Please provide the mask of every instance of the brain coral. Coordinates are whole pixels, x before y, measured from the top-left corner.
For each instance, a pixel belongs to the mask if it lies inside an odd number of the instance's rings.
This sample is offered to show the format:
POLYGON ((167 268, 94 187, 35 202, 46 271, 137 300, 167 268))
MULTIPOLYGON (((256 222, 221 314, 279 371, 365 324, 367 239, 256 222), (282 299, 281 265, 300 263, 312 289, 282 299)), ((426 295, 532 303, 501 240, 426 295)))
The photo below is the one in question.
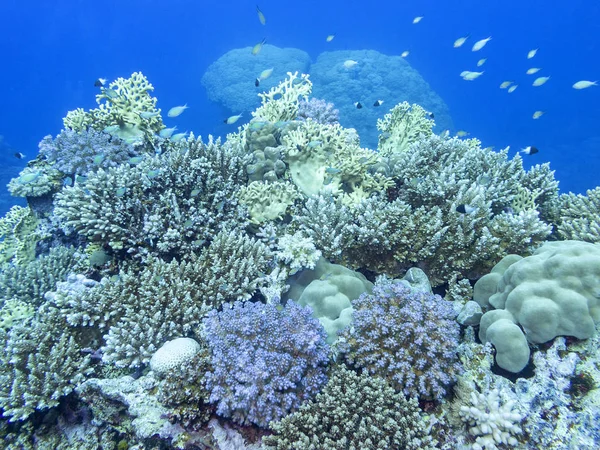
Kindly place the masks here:
POLYGON ((313 95, 334 103, 339 110, 341 124, 346 127, 354 127, 361 137, 361 145, 373 148, 377 146, 377 132, 374 125, 390 107, 403 101, 417 104, 434 113, 438 130, 453 129, 448 107, 440 97, 406 60, 398 56, 388 56, 373 50, 343 50, 345 51, 324 52, 319 55, 316 62, 311 65, 310 73, 313 84, 313 95), (347 70, 343 64, 347 59, 359 62, 353 67, 347 70), (374 102, 380 99, 385 100, 384 107, 373 107, 374 102), (364 107, 358 110, 354 105, 355 101, 360 101, 364 107))
POLYGON ((237 113, 248 112, 261 105, 257 93, 267 91, 278 84, 286 76, 286 72, 294 72, 307 73, 310 65, 310 56, 302 50, 291 48, 279 48, 275 46, 266 44, 258 55, 252 55, 250 47, 231 50, 210 65, 202 78, 202 82, 210 99, 237 113), (270 77, 261 81, 260 86, 255 88, 255 80, 263 71, 270 68, 274 69, 270 77))

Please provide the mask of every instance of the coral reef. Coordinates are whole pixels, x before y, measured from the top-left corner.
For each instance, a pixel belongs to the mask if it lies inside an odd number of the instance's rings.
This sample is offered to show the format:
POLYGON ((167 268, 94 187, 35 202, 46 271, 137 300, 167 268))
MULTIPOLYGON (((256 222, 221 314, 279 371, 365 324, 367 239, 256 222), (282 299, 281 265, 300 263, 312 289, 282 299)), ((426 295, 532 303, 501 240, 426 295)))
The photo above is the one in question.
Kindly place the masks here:
POLYGON ((300 101, 297 117, 298 120, 305 120, 310 119, 321 124, 329 124, 331 125, 339 123, 339 110, 335 109, 334 104, 321 99, 317 99, 313 97, 306 101, 300 101))
POLYGON ((275 434, 263 438, 265 449, 286 450, 293 448, 299 450, 319 449, 324 450, 365 449, 373 450, 378 449, 435 449, 435 443, 427 434, 427 422, 421 413, 415 400, 406 400, 403 395, 396 392, 382 378, 370 376, 366 371, 359 375, 342 365, 333 370, 329 381, 321 393, 314 399, 300 407, 298 411, 270 425, 275 434))
POLYGON ((245 215, 239 206, 234 194, 244 179, 243 172, 245 157, 240 151, 211 140, 206 144, 192 136, 186 141, 179 143, 178 148, 162 155, 147 157, 136 165, 123 165, 105 170, 101 169, 89 175, 85 183, 66 188, 57 195, 55 215, 63 221, 65 232, 69 232, 71 228, 91 241, 101 243, 116 251, 124 249, 126 253, 142 256, 150 254, 166 256, 197 251, 220 230, 245 225, 245 215))
POLYGON ((36 254, 36 246, 39 241, 47 236, 43 232, 38 229, 39 222, 29 207, 23 207, 14 205, 7 213, 4 217, 0 218, 0 266, 5 266, 8 262, 17 266, 25 264, 35 258, 36 254))
POLYGON ((561 239, 585 241, 595 243, 600 243, 600 188, 596 188, 592 190, 588 190, 586 196, 569 193, 560 196, 560 216, 557 231, 561 239))
POLYGON ((249 302, 237 302, 219 312, 212 310, 204 322, 203 334, 210 349, 212 370, 206 375, 206 385, 210 393, 210 402, 217 404, 217 413, 241 424, 252 423, 266 428, 272 420, 278 420, 296 409, 305 401, 313 397, 327 381, 325 370, 328 359, 329 346, 325 343, 325 332, 316 319, 312 318, 310 308, 301 306, 290 300, 285 307, 278 309, 275 305, 249 302))
POLYGON ((372 375, 379 376, 389 381, 391 385, 408 396, 429 399, 439 399, 448 394, 448 389, 455 381, 461 370, 456 352, 460 330, 459 326, 454 319, 456 315, 450 303, 435 295, 423 292, 413 292, 402 283, 380 278, 370 294, 364 294, 352 302, 354 320, 351 326, 340 333, 342 341, 338 346, 351 364, 359 368, 364 368, 372 375))

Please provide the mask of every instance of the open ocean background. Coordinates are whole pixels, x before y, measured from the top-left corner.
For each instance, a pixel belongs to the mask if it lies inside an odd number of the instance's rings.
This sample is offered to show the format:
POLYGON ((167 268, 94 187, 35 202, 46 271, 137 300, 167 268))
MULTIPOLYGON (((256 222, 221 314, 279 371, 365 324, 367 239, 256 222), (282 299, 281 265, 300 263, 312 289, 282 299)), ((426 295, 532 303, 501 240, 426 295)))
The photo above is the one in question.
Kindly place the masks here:
MULTIPOLYGON (((482 146, 511 147, 510 155, 529 145, 538 146, 540 153, 524 158, 527 165, 550 161, 563 192, 582 193, 599 185, 600 161, 600 86, 577 91, 571 87, 578 80, 600 80, 600 3, 591 1, 550 2, 546 0, 458 1, 423 0, 410 2, 388 1, 369 2, 361 1, 317 1, 289 2, 260 0, 259 6, 268 19, 265 27, 257 20, 254 1, 127 0, 94 2, 86 0, 2 0, 0 9, 0 214, 4 214, 12 204, 24 204, 24 199, 12 199, 4 186, 38 153, 37 144, 46 134, 58 135, 66 112, 81 107, 87 110, 96 106, 94 81, 101 76, 111 81, 140 70, 149 78, 163 113, 173 106, 187 103, 191 108, 177 120, 179 131, 192 131, 197 135, 223 135, 232 129, 223 125, 223 119, 237 113, 210 102, 200 81, 207 67, 230 49, 252 46, 266 37, 267 43, 280 47, 296 47, 309 53, 314 62, 322 51, 372 49, 391 56, 410 50, 407 60, 447 103, 456 131, 465 130, 482 141, 482 146), (458 75, 465 70, 484 70, 485 74, 475 81, 465 81, 458 75), (514 80, 520 86, 511 95, 498 87, 504 80, 514 80), (492 35, 492 40, 479 52, 470 51, 474 42, 492 35), (541 75, 552 77, 543 87, 531 87, 532 80, 541 75), (467 34, 471 36, 462 48, 453 49, 454 40, 467 34), (540 67, 544 70, 533 76, 524 74, 529 67, 540 67), (526 59, 527 51, 540 48, 534 59, 526 59), (531 118, 535 110, 546 112, 538 121, 531 118), (480 57, 488 60, 480 69, 475 66, 480 57), (27 155, 22 161, 14 157, 15 151, 27 155), (326 35, 336 33, 333 42, 325 42, 326 35), (424 16, 419 24, 412 23, 415 16, 424 16)), ((381 117, 394 105, 387 103, 380 110, 381 117)), ((254 89, 253 79, 248 79, 249 89, 254 89)))

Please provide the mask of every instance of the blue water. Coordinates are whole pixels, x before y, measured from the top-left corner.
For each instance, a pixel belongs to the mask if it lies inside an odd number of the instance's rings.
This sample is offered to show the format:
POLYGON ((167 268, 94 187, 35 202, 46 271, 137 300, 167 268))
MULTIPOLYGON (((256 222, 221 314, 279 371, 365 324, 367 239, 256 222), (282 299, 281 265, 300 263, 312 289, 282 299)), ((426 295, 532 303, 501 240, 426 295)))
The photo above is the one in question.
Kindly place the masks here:
MULTIPOLYGON (((269 43, 281 47, 296 47, 309 53, 314 62, 321 52, 331 50, 373 49, 392 56, 410 50, 407 60, 448 104, 456 130, 464 130, 496 149, 511 145, 511 154, 530 144, 540 148, 539 154, 525 159, 528 165, 550 161, 563 191, 584 192, 599 185, 597 174, 600 170, 600 86, 578 91, 571 87, 576 80, 600 80, 600 4, 590 1, 549 2, 545 0, 506 1, 462 0, 448 3, 437 0, 375 2, 377 6, 368 6, 368 1, 317 1, 289 2, 261 0, 259 5, 268 19, 265 27, 257 19, 254 1, 127 0, 94 2, 82 0, 2 0, 0 7, 0 153, 0 183, 4 185, 37 153, 37 143, 46 134, 59 134, 64 114, 78 107, 95 108, 93 81, 100 76, 113 80, 141 70, 153 84, 163 112, 174 105, 187 103, 191 108, 178 119, 178 128, 202 135, 224 135, 223 119, 234 113, 209 101, 200 80, 207 67, 228 50, 253 45, 265 37, 269 43), (464 70, 477 70, 476 61, 485 57, 484 75, 475 81, 465 81, 458 75, 464 70), (498 88, 503 80, 514 80, 519 86, 512 95, 498 88), (492 35, 492 40, 479 52, 471 52, 473 42, 492 35), (551 75, 550 81, 542 87, 530 86, 537 75, 551 75), (454 40, 469 33, 471 37, 461 49, 452 48, 454 40), (544 70, 535 76, 524 75, 529 67, 540 67, 544 70), (528 50, 540 48, 533 60, 526 59, 528 50), (538 109, 546 112, 538 121, 530 117, 538 109), (28 156, 20 161, 12 155, 18 150, 28 156), (331 43, 324 42, 326 35, 337 34, 331 43), (424 16, 420 23, 412 24, 414 16, 424 16)), ((15 201, 4 189, 0 197, 2 213, 15 201)))

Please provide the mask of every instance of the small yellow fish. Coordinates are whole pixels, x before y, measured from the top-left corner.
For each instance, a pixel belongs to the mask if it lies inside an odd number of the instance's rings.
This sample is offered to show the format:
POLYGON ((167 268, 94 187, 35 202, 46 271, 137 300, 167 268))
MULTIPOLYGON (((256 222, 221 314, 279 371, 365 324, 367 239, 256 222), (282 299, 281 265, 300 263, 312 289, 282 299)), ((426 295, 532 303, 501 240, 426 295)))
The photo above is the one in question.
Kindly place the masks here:
POLYGON ((479 67, 483 65, 486 62, 487 58, 482 58, 484 59, 480 59, 477 63, 478 68, 479 67))
POLYGON ((269 68, 271 69, 266 69, 262 71, 258 78, 261 80, 264 80, 268 78, 272 75, 274 68, 269 68))
POLYGON ((258 6, 257 4, 256 9, 257 15, 259 20, 262 25, 265 25, 266 23, 266 19, 264 15, 258 6))
POLYGON ((185 105, 181 106, 177 106, 172 108, 168 111, 167 116, 173 118, 173 117, 177 117, 182 114, 185 110, 189 108, 186 103, 185 105))
POLYGON ((346 60, 343 64, 344 68, 346 69, 350 69, 357 65, 358 63, 357 61, 351 60, 346 60))
POLYGON ((592 86, 597 86, 598 81, 591 81, 584 80, 576 82, 572 87, 575 89, 579 89, 577 90, 588 88, 592 86))
POLYGON ((478 51, 480 50, 492 39, 491 36, 490 37, 480 40, 475 43, 472 48, 472 51, 478 51))
POLYGON ((335 34, 331 34, 326 37, 326 42, 330 42, 335 38, 335 34))
POLYGON ((242 116, 242 114, 237 115, 231 116, 223 121, 225 122, 224 123, 228 124, 228 125, 236 123, 242 116))
POLYGON ((474 80, 479 77, 485 72, 480 72, 464 71, 461 73, 461 77, 465 80, 470 81, 474 80))
POLYGON ((409 54, 409 51, 407 50, 403 52, 402 52, 401 56, 402 58, 406 58, 409 54))
POLYGON ((469 133, 465 131, 461 130, 456 133, 457 138, 458 137, 465 137, 469 135, 471 133, 469 133))
POLYGON ((526 71, 527 76, 528 75, 531 75, 536 73, 542 69, 540 68, 531 68, 526 71))
POLYGON ((505 81, 501 83, 500 87, 501 89, 505 89, 509 87, 513 82, 514 81, 505 81))
POLYGON ((261 51, 263 46, 266 42, 266 38, 262 38, 264 39, 259 43, 258 43, 253 47, 251 52, 253 56, 254 55, 257 55, 261 51))
POLYGON ((541 117, 544 113, 543 111, 535 111, 533 114, 533 119, 537 119, 541 117))
POLYGON ((423 18, 422 16, 418 16, 413 19, 412 23, 415 24, 419 23, 423 18))
POLYGON ((456 39, 453 45, 455 49, 461 47, 470 36, 471 35, 467 35, 467 36, 456 39))
POLYGON ((540 77, 536 78, 532 84, 532 85, 536 87, 541 86, 547 82, 550 78, 549 76, 547 77, 540 77))
POLYGON ((518 85, 516 84, 513 85, 508 88, 508 93, 512 93, 513 92, 517 89, 518 85))
POLYGON ((530 50, 527 55, 527 59, 529 59, 533 58, 536 54, 538 50, 539 49, 532 49, 534 50, 530 50))

